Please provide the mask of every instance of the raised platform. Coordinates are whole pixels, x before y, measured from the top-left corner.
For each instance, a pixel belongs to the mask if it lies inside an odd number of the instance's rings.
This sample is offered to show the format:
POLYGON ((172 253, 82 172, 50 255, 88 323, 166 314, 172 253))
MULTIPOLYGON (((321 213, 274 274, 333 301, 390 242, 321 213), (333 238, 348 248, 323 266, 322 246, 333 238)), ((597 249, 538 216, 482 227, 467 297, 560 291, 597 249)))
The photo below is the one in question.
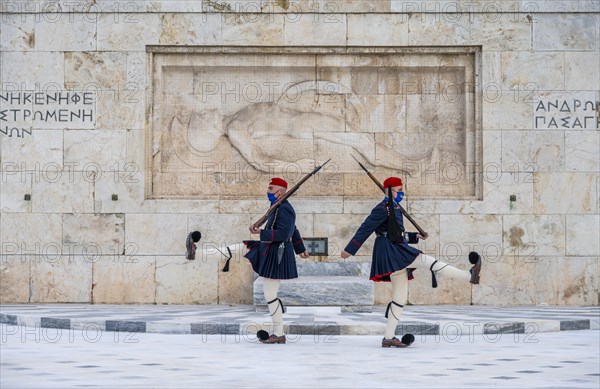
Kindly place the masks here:
MULTIPOLYGON (((364 312, 371 311, 374 303, 374 283, 368 279, 368 273, 370 268, 368 263, 350 262, 297 262, 299 278, 295 279, 282 281, 279 290, 278 296, 285 306, 321 306, 340 307, 345 311, 357 311, 364 312)), ((263 278, 259 277, 254 281, 253 301, 258 310, 266 309, 266 303, 263 290, 263 278)))

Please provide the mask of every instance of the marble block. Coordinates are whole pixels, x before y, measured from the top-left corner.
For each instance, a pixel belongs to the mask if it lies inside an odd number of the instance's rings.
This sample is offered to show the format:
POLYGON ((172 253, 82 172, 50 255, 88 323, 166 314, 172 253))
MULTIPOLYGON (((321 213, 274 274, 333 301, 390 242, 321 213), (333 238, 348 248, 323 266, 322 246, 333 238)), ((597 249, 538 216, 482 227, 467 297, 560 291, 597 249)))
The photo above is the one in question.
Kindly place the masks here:
POLYGON ((146 97, 145 92, 138 87, 127 83, 125 91, 105 91, 98 97, 97 104, 97 118, 96 129, 123 130, 138 130, 144 128, 145 121, 144 117, 145 113, 146 97))
POLYGON ((600 57, 597 52, 569 52, 565 53, 565 89, 570 90, 591 90, 596 88, 596 91, 600 86, 600 72, 587 71, 590 69, 596 69, 600 68, 600 57))
MULTIPOLYGON (((63 155, 64 151, 63 136, 63 130, 33 130, 31 138, 27 137, 17 138, 19 137, 8 138, 3 135, 0 136, 3 140, 1 144, 2 148, 2 168, 6 171, 31 171, 35 181, 40 181, 48 177, 53 179, 55 170, 60 172, 63 165, 63 155)), ((5 109, 1 104, 1 109, 5 109)))
POLYGON ((544 52, 514 51, 514 52, 502 52, 502 72, 503 90, 515 89, 518 87, 523 88, 527 85, 535 85, 536 90, 562 90, 564 82, 564 58, 562 52, 544 52), (544 69, 543 73, 539 69, 544 69))
POLYGON ((31 213, 31 201, 24 200, 24 196, 27 194, 31 194, 31 176, 23 176, 19 173, 10 171, 10 173, 2 172, 2 186, 0 189, 0 212, 16 212, 31 213))
POLYGON ((63 87, 65 80, 65 71, 64 66, 65 62, 63 53, 51 51, 37 52, 8 51, 2 53, 2 62, 1 77, 7 88, 9 80, 21 89, 34 90, 37 84, 39 89, 51 88, 50 90, 63 87), (6 65, 11 63, 11 67, 6 65))
POLYGON ((218 302, 218 279, 216 276, 219 260, 188 260, 182 256, 180 257, 158 257, 156 265, 156 304, 213 304, 218 302))
POLYGON ((284 38, 284 19, 282 15, 274 14, 263 14, 265 15, 255 14, 250 15, 242 14, 223 14, 221 24, 222 44, 251 45, 266 45, 275 46, 282 45, 284 38))
POLYGON ((92 262, 81 256, 58 256, 56 257, 47 257, 42 260, 33 260, 31 263, 31 273, 30 302, 35 303, 87 303, 91 302, 92 277, 92 262))
POLYGON ((243 257, 247 250, 242 244, 234 245, 231 249, 233 256, 229 263, 229 272, 222 271, 227 260, 221 256, 218 263, 218 300, 219 304, 252 304, 253 286, 254 278, 255 274, 249 261, 243 257))
MULTIPOLYGON (((531 111, 531 104, 520 99, 516 102, 513 93, 507 93, 498 82, 493 81, 486 84, 483 94, 484 95, 483 104, 483 110, 485 113, 482 120, 485 130, 527 129, 531 127, 532 116, 531 111)), ((497 144, 493 147, 500 149, 497 144)))
POLYGON ((532 305, 536 304, 535 295, 535 281, 531 275, 535 273, 536 258, 506 257, 489 260, 484 257, 481 276, 481 284, 473 287, 472 300, 474 304, 481 305, 532 305))
POLYGON ((531 27, 525 17, 520 14, 518 20, 514 14, 472 14, 468 16, 473 20, 471 26, 471 45, 482 45, 485 51, 501 51, 528 50, 531 46, 531 27))
POLYGON ((4 14, 2 17, 2 33, 0 36, 0 51, 6 51, 19 50, 25 51, 32 50, 35 45, 35 18, 32 14, 27 16, 15 14, 16 15, 10 15, 4 14))
POLYGON ((598 20, 595 15, 587 14, 580 15, 576 14, 546 14, 542 15, 536 15, 538 22, 533 25, 533 49, 536 51, 556 51, 560 50, 569 51, 594 51, 598 42, 598 20))
MULTIPOLYGON (((559 171, 564 169, 565 149, 565 139, 563 132, 555 131, 504 131, 502 135, 502 170, 507 171, 531 172, 548 171, 559 171)), ((532 180, 531 176, 523 175, 521 180, 532 180)))
POLYGON ((359 276, 367 278, 370 272, 370 264, 363 262, 317 262, 297 261, 297 267, 299 276, 324 276, 328 277, 335 276, 359 276))
POLYGON ((409 32, 407 19, 403 15, 385 14, 351 14, 347 16, 348 20, 348 45, 371 46, 375 45, 390 46, 404 46, 408 45, 409 32))
POLYGON ((79 51, 77 52, 68 52, 64 53, 65 82, 78 88, 88 88, 93 87, 95 91, 106 92, 106 90, 113 90, 124 87, 126 76, 126 54, 119 52, 103 52, 79 51))
POLYGON ((30 294, 30 259, 25 256, 17 255, 0 255, 0 303, 25 303, 29 302, 30 294))
POLYGON ((537 256, 546 256, 565 255, 565 238, 566 232, 565 219, 564 215, 505 215, 503 218, 503 255, 515 256, 527 261, 532 260, 537 256))
POLYGON ((536 304, 564 305, 598 305, 599 297, 598 256, 595 257, 562 258, 560 257, 539 257, 539 259, 535 264, 535 269, 534 276, 536 280, 536 304))
POLYGON ((125 221, 125 243, 136 249, 137 254, 153 255, 152 254, 170 255, 185 254, 185 240, 188 233, 188 229, 186 224, 187 216, 179 214, 131 214, 126 214, 125 221))
POLYGON ((121 254, 125 240, 125 219, 123 214, 63 214, 63 253, 71 255, 76 254, 92 259, 95 259, 97 255, 117 255, 121 254))
POLYGON ((589 256, 600 256, 600 215, 597 214, 593 215, 567 215, 566 222, 566 255, 589 256))
POLYGON ((596 187, 596 175, 591 173, 574 172, 570 173, 546 172, 534 173, 534 212, 538 214, 548 214, 552 213, 563 214, 598 214, 598 209, 596 187), (557 189, 556 182, 562 183, 557 189))
POLYGON ((68 130, 64 132, 64 159, 66 164, 70 163, 81 168, 88 166, 100 166, 103 171, 113 171, 125 165, 126 161, 126 148, 127 144, 126 139, 127 131, 107 131, 85 130, 68 130))
POLYGON ((592 172, 596 172, 600 171, 600 131, 565 131, 565 167, 567 171, 592 172))
POLYGON ((50 51, 85 51, 96 50, 96 24, 95 15, 88 18, 75 14, 58 13, 53 17, 45 17, 36 19, 35 30, 35 45, 39 50, 50 51))
POLYGON ((58 214, 42 213, 5 213, 0 216, 0 226, 2 242, 2 249, 5 254, 29 254, 39 256, 45 253, 60 253, 63 226, 62 215, 58 214))
POLYGON ((46 177, 38 182, 34 181, 32 191, 32 212, 38 212, 75 213, 90 213, 94 211, 94 184, 102 173, 99 166, 95 165, 87 165, 84 170, 72 171, 67 173, 60 170, 56 171, 51 170, 46 177))
POLYGON ((294 46, 297 45, 309 45, 340 46, 346 44, 347 36, 347 26, 346 15, 339 14, 335 15, 331 14, 329 20, 324 16, 315 21, 315 18, 307 17, 309 15, 304 15, 295 22, 288 22, 284 23, 284 45, 294 46))
MULTIPOLYGON (((155 44, 159 43, 160 27, 159 14, 127 13, 121 13, 119 14, 103 14, 98 17, 97 28, 97 42, 98 50, 107 51, 143 51, 146 45, 155 44)), ((122 3, 126 7, 130 6, 130 3, 122 3)), ((175 42, 169 42, 169 44, 175 44, 175 42)))
POLYGON ((93 263, 92 303, 98 303, 129 304, 133 303, 142 304, 151 304, 156 302, 155 263, 155 257, 141 257, 129 254, 115 257, 104 257, 93 263))
POLYGON ((458 18, 453 21, 442 19, 438 15, 430 14, 420 14, 410 18, 408 22, 409 38, 409 45, 414 46, 439 45, 465 45, 469 43, 471 35, 471 26, 468 18, 458 18))
POLYGON ((494 248, 496 252, 500 252, 502 245, 502 220, 500 216, 494 215, 440 215, 440 246, 441 254, 456 260, 466 259, 470 251, 476 251, 481 252, 494 248))
POLYGON ((182 13, 176 14, 166 14, 160 15, 160 29, 159 44, 194 45, 214 45, 222 43, 222 14, 204 14, 200 16, 193 14, 190 15, 182 13))
MULTIPOLYGON (((364 277, 341 276, 333 277, 304 276, 291 280, 285 280, 281 283, 278 296, 282 301, 284 305, 317 306, 333 306, 366 305, 372 306, 374 302, 374 289, 373 282, 364 277)), ((263 278, 259 277, 254 283, 254 305, 266 305, 263 289, 263 278)))

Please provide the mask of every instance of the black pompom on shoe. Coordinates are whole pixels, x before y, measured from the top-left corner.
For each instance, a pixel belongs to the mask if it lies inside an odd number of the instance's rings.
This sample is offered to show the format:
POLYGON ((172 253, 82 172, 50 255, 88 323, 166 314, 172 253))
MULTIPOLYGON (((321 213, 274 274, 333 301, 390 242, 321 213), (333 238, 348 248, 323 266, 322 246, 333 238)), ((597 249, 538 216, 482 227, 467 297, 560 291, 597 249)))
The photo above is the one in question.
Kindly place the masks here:
POLYGON ((474 266, 470 269, 471 277, 470 283, 475 285, 479 284, 480 279, 480 275, 482 264, 481 256, 476 252, 473 252, 475 251, 469 253, 469 262, 474 266))
POLYGON ((257 338, 262 341, 267 340, 269 337, 269 333, 267 331, 263 330, 259 330, 257 333, 257 338))
POLYGON ((473 265, 475 265, 478 261, 480 259, 480 255, 476 252, 473 251, 469 253, 469 262, 473 265))
POLYGON ((409 346, 413 343, 415 339, 414 335, 410 334, 406 334, 402 336, 401 341, 403 343, 409 346))
POLYGON ((200 241, 201 237, 201 235, 200 231, 194 231, 191 233, 192 239, 195 243, 196 242, 200 241))
POLYGON ((198 231, 194 231, 189 233, 186 239, 186 259, 190 260, 194 260, 195 258, 196 246, 196 242, 200 241, 201 237, 201 233, 198 231))

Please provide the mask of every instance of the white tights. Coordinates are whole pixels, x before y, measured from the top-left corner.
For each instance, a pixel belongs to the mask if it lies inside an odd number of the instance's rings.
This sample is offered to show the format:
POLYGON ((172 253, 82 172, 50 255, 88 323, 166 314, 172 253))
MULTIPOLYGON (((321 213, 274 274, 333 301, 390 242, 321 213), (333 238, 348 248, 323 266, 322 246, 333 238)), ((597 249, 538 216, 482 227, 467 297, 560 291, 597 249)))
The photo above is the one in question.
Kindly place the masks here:
POLYGON ((273 334, 277 336, 283 336, 284 333, 283 328, 283 307, 277 297, 280 281, 279 279, 264 278, 263 286, 264 294, 273 323, 273 334))
MULTIPOLYGON (((403 306, 407 303, 408 293, 408 277, 406 268, 395 272, 390 275, 392 286, 392 301, 387 312, 388 316, 388 320, 384 337, 390 339, 394 337, 396 328, 403 310, 403 306)), ((411 268, 424 269, 428 271, 428 277, 431 269, 437 276, 453 278, 470 282, 471 277, 469 271, 465 271, 439 261, 432 257, 421 253, 409 267, 411 268)))

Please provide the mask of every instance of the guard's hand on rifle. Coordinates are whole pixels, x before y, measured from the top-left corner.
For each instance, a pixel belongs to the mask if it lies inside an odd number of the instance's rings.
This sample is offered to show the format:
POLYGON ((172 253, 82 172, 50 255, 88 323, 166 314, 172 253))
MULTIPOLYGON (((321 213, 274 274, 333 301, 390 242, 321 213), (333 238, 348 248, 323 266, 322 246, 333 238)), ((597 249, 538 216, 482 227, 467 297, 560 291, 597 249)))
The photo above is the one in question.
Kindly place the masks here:
POLYGON ((304 259, 310 258, 308 257, 310 256, 308 252, 309 251, 304 251, 304 252, 299 254, 300 257, 304 259))
POLYGON ((419 239, 421 239, 426 240, 428 237, 429 236, 428 233, 425 232, 424 235, 423 235, 419 233, 415 236, 419 239))
POLYGON ((341 256, 344 260, 345 259, 351 256, 351 254, 347 252, 344 249, 341 254, 341 256))
POLYGON ((260 234, 260 228, 256 227, 253 225, 249 227, 249 230, 251 234, 260 234))

